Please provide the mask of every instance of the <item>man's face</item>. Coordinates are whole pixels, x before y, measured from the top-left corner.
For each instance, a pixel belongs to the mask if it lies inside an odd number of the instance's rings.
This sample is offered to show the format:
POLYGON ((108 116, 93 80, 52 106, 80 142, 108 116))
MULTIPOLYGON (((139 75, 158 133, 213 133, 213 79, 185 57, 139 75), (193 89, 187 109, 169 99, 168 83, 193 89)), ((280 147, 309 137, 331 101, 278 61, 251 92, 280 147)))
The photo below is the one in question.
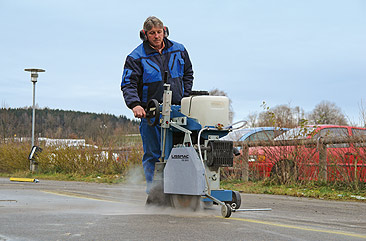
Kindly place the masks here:
POLYGON ((147 32, 147 37, 149 42, 153 47, 157 48, 161 48, 162 46, 164 36, 164 32, 163 28, 155 27, 152 28, 152 29, 147 32))

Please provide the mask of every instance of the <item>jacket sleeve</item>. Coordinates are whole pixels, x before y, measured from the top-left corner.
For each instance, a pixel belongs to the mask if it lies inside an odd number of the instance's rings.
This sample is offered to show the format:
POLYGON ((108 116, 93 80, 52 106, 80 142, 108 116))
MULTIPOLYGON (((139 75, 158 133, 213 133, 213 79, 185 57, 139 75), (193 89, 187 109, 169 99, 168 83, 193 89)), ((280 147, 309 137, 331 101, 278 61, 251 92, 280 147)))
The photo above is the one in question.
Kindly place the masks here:
POLYGON ((186 97, 190 95, 192 88, 193 82, 194 76, 193 78, 193 73, 192 64, 189 57, 188 53, 186 49, 184 49, 182 56, 184 60, 184 72, 183 79, 184 91, 183 96, 186 97))
POLYGON ((125 63, 122 77, 121 88, 126 105, 131 109, 138 105, 141 105, 140 94, 141 90, 142 72, 141 65, 138 60, 136 60, 130 56, 127 56, 125 63))

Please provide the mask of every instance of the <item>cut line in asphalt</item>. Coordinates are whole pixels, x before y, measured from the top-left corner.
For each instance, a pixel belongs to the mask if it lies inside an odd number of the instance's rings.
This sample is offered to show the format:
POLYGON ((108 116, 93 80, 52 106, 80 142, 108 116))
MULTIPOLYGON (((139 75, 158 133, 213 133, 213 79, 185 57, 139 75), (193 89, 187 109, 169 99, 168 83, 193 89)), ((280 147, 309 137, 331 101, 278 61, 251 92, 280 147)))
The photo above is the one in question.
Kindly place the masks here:
MULTIPOLYGON (((234 220, 246 222, 255 223, 266 225, 281 227, 293 229, 303 230, 306 231, 317 232, 333 234, 348 236, 366 239, 366 235, 358 234, 354 233, 350 233, 332 230, 326 230, 311 228, 298 226, 290 225, 283 224, 257 220, 240 218, 234 218, 230 217, 230 218, 226 220, 234 220)), ((220 216, 216 216, 216 217, 224 219, 227 219, 220 216)))
POLYGON ((41 192, 57 195, 61 196, 77 198, 86 199, 90 200, 99 201, 115 203, 122 203, 132 205, 136 205, 134 204, 126 203, 118 201, 109 200, 100 198, 93 197, 89 197, 84 195, 70 192, 64 192, 56 191, 42 190, 41 192))

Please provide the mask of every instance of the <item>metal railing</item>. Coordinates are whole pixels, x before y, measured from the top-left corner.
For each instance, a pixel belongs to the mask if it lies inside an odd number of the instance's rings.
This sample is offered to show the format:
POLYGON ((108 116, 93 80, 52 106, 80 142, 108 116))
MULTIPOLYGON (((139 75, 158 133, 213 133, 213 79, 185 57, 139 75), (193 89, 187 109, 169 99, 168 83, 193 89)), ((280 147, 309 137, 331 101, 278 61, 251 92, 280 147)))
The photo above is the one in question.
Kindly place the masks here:
MULTIPOLYGON (((328 179, 328 167, 329 165, 327 161, 327 145, 338 144, 357 143, 357 145, 353 148, 365 148, 366 152, 366 137, 365 136, 361 137, 339 137, 335 138, 331 137, 322 137, 315 139, 304 139, 282 140, 255 141, 244 141, 234 142, 234 147, 240 147, 242 151, 242 155, 240 157, 243 163, 241 177, 242 181, 248 181, 249 177, 249 148, 254 147, 286 146, 290 146, 313 145, 316 149, 319 154, 319 170, 318 176, 320 181, 326 182, 328 179)), ((355 178, 357 175, 357 167, 359 164, 357 158, 356 159, 353 164, 354 166, 354 172, 355 178)))

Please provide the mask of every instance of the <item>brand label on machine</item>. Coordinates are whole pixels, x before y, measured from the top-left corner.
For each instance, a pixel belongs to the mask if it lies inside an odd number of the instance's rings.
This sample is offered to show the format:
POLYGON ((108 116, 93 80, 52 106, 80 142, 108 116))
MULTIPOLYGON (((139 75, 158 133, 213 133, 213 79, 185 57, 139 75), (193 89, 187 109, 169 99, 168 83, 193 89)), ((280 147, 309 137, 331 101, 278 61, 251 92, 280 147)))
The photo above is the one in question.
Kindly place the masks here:
POLYGON ((184 155, 186 154, 176 154, 171 156, 173 160, 174 159, 180 159, 182 161, 189 161, 189 156, 188 154, 184 155))

